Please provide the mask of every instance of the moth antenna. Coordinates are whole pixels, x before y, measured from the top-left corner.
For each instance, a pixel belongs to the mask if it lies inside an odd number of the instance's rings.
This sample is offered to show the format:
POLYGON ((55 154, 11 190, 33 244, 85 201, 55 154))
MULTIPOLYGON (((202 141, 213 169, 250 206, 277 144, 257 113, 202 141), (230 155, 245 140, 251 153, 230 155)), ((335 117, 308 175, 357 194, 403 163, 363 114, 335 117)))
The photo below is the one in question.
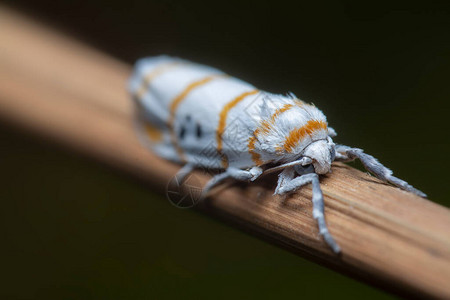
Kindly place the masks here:
POLYGON ((311 159, 307 157, 304 157, 299 160, 281 165, 265 170, 262 175, 264 175, 272 173, 286 168, 298 165, 307 165, 312 163, 312 161, 311 159))

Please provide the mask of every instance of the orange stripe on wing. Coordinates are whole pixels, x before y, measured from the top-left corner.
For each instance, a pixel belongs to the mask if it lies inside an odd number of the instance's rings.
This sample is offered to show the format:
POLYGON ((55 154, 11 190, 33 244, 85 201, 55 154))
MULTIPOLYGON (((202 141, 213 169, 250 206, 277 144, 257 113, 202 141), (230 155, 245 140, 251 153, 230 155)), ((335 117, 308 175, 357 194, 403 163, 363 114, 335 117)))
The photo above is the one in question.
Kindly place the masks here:
POLYGON ((252 136, 249 139, 248 146, 248 150, 251 156, 254 163, 259 166, 265 163, 261 159, 261 155, 254 151, 255 149, 255 145, 257 138, 259 134, 268 134, 271 129, 272 129, 275 122, 279 115, 293 107, 293 104, 285 104, 284 106, 276 110, 271 116, 268 120, 263 120, 258 128, 254 131, 252 136))
POLYGON ((227 169, 228 166, 228 160, 226 156, 222 153, 223 143, 222 136, 226 127, 226 122, 229 111, 248 96, 253 95, 259 92, 258 90, 251 90, 253 91, 248 91, 241 94, 226 104, 221 111, 219 115, 219 121, 216 133, 217 150, 219 154, 222 158, 222 166, 227 169))
POLYGON ((296 145, 300 141, 308 135, 311 135, 314 131, 324 129, 322 130, 327 130, 327 125, 324 121, 310 120, 303 126, 299 128, 292 130, 286 138, 282 148, 287 152, 291 152, 296 145))
POLYGON ((255 143, 257 139, 258 138, 254 135, 257 133, 256 129, 253 136, 252 136, 249 138, 248 149, 254 163, 258 166, 263 165, 264 163, 261 159, 261 155, 254 151, 255 149, 255 143))
POLYGON ((175 116, 177 109, 182 102, 188 95, 191 92, 195 89, 217 78, 223 77, 228 75, 222 74, 213 74, 215 75, 210 75, 199 80, 195 81, 191 83, 177 96, 173 99, 170 105, 170 114, 168 122, 168 126, 171 134, 171 139, 172 143, 176 150, 180 158, 184 162, 186 161, 183 151, 179 146, 177 140, 176 134, 174 128, 174 124, 175 116))
POLYGON ((144 124, 144 128, 147 135, 151 141, 156 142, 160 142, 162 139, 162 133, 159 128, 156 127, 151 124, 152 123, 147 122, 144 124))
POLYGON ((162 63, 162 64, 155 67, 152 71, 145 75, 141 85, 134 95, 136 99, 141 99, 147 91, 149 88, 150 83, 158 76, 165 72, 170 70, 185 63, 177 61, 173 61, 175 62, 162 63))

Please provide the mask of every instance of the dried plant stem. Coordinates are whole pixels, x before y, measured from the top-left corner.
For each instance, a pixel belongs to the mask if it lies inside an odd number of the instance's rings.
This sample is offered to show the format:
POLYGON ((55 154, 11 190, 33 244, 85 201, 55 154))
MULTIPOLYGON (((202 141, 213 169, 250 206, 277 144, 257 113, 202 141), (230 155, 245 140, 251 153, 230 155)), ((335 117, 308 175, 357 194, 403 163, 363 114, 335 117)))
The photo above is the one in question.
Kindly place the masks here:
MULTIPOLYGON (((449 209, 387 185, 364 173, 342 164, 336 164, 331 174, 320 179, 325 198, 325 213, 329 229, 342 248, 342 257, 335 256, 321 238, 311 212, 311 188, 305 188, 285 200, 272 196, 274 186, 258 183, 241 186, 232 185, 217 191, 202 208, 207 213, 225 216, 246 229, 332 268, 395 291, 415 296, 429 296, 437 298, 450 298, 450 213, 449 209)), ((162 190, 180 167, 154 156, 140 145, 133 130, 132 104, 125 90, 126 81, 130 73, 129 66, 24 18, 5 8, 0 8, 0 117, 9 122, 58 141, 147 181, 155 188, 162 190)), ((209 177, 198 173, 199 180, 204 184, 209 177)))

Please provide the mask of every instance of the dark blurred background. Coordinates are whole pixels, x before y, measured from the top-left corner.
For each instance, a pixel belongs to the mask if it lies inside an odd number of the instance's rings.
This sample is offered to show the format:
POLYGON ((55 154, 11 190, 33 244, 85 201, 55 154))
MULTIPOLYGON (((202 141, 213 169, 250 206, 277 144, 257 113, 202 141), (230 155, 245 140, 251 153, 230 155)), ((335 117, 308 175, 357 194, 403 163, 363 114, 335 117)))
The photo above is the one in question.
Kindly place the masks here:
MULTIPOLYGON (((11 0, 2 2, 44 20, 49 24, 130 64, 140 57, 168 53, 220 68, 265 90, 278 93, 293 92, 303 100, 315 103, 327 115, 330 125, 338 131, 337 142, 363 148, 394 170, 395 174, 427 193, 432 201, 450 207, 448 131, 450 84, 450 3, 429 1, 416 5, 411 3, 330 1, 325 2, 241 1, 210 2, 78 0, 74 1, 35 1, 11 0)), ((219 298, 384 298, 392 296, 303 259, 193 210, 177 210, 162 196, 112 170, 2 124, 0 131, 1 200, 2 272, 6 278, 0 291, 4 298, 30 299, 219 298)))

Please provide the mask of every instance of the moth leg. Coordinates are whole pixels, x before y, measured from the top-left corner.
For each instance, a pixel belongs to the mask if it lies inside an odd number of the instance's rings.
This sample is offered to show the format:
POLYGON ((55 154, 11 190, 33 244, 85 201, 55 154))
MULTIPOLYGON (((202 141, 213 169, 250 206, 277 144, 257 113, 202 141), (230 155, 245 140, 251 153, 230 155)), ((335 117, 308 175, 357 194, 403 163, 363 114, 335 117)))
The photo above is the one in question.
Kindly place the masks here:
POLYGON ((330 127, 328 127, 328 135, 331 137, 336 137, 337 135, 336 131, 332 128, 330 127))
POLYGON ((292 192, 303 186, 307 184, 312 183, 312 194, 313 212, 313 216, 316 220, 318 224, 320 234, 322 235, 325 241, 332 249, 337 255, 341 250, 329 232, 325 221, 324 210, 324 205, 323 194, 320 187, 320 184, 318 175, 314 173, 309 173, 300 176, 293 179, 288 182, 282 182, 281 187, 277 187, 276 193, 281 195, 287 193, 292 192))
POLYGON ((295 173, 293 168, 291 167, 287 167, 289 168, 285 168, 278 176, 278 179, 277 186, 275 190, 274 195, 279 194, 280 189, 281 189, 285 188, 286 184, 290 182, 291 182, 294 177, 295 173))
POLYGON ((422 197, 426 197, 426 194, 417 189, 410 185, 405 181, 393 176, 393 172, 380 163, 377 159, 370 155, 363 152, 363 150, 358 148, 352 148, 347 146, 341 145, 336 145, 336 156, 335 160, 338 161, 347 162, 352 161, 358 158, 362 163, 367 170, 373 174, 378 178, 393 185, 422 197))
POLYGON ((260 167, 253 167, 248 170, 243 170, 236 168, 230 167, 223 172, 214 176, 204 187, 202 191, 202 198, 204 198, 211 189, 218 184, 228 178, 232 178, 241 181, 251 180, 252 181, 259 177, 263 171, 260 167))

